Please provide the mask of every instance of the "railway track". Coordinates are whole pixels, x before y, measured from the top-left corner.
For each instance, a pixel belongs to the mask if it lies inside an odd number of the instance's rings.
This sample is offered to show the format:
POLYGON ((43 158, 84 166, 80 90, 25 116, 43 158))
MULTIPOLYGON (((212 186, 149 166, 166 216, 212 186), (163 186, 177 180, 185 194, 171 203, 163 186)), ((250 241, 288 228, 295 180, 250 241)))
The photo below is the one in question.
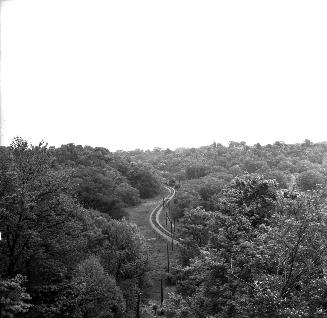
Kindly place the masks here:
MULTIPOLYGON (((149 221, 151 226, 161 237, 170 242, 173 241, 174 244, 179 245, 180 245, 180 242, 174 238, 174 235, 170 235, 172 234, 160 223, 160 218, 159 220, 160 215, 163 210, 163 204, 161 201, 160 204, 152 210, 149 217, 149 221)), ((174 188, 165 186, 165 188, 169 190, 169 194, 165 199, 165 204, 166 204, 174 198, 175 194, 175 190, 174 188)))

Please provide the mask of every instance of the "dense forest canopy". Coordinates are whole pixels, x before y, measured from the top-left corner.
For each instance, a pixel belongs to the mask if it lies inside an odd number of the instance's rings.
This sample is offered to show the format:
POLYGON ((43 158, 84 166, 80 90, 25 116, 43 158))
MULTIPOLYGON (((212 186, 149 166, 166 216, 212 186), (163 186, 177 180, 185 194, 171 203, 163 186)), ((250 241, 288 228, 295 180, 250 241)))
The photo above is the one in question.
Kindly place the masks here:
POLYGON ((215 142, 211 145, 197 148, 180 148, 173 151, 169 149, 163 150, 157 147, 152 151, 146 151, 138 150, 122 153, 137 162, 150 164, 160 172, 161 176, 177 184, 182 181, 175 207, 175 212, 177 217, 181 216, 185 207, 192 207, 201 206, 208 210, 214 208, 215 201, 223 187, 235 177, 253 173, 261 174, 266 178, 276 180, 278 188, 283 189, 295 187, 302 191, 313 190, 319 185, 324 183, 327 175, 327 142, 313 143, 306 139, 303 143, 295 144, 286 144, 280 141, 263 146, 256 144, 250 147, 244 142, 237 142, 231 141, 227 147, 215 142))
POLYGON ((115 155, 104 149, 68 145, 57 148, 49 148, 41 142, 38 146, 32 146, 20 138, 16 138, 9 147, 1 147, 0 152, 0 229, 3 238, 0 242, 0 266, 1 280, 0 291, 1 295, 0 312, 4 314, 22 314, 26 317, 120 317, 134 311, 136 301, 133 293, 141 291, 146 281, 146 273, 148 269, 148 257, 144 239, 136 227, 125 220, 113 220, 124 215, 124 206, 137 204, 141 197, 152 196, 160 192, 160 182, 153 170, 115 155))
POLYGON ((77 146, 73 144, 64 145, 59 148, 53 148, 49 150, 54 158, 58 168, 71 171, 73 179, 76 184, 76 194, 79 201, 85 208, 95 209, 103 213, 107 213, 114 218, 120 218, 125 216, 123 207, 139 204, 141 198, 147 198, 152 197, 159 193, 161 185, 160 180, 151 165, 133 162, 128 156, 123 157, 112 153, 104 148, 97 148, 77 146))
POLYGON ((244 177, 236 177, 223 191, 213 211, 208 212, 199 208, 188 210, 183 218, 181 234, 183 238, 182 258, 184 263, 175 271, 176 289, 166 303, 166 315, 170 317, 325 317, 327 312, 326 251, 327 246, 326 227, 326 190, 311 191, 307 193, 278 190, 276 182, 257 175, 248 175, 244 177))
POLYGON ((2 236, 0 243, 0 315, 8 317, 133 317, 140 313, 145 317, 152 317, 156 314, 174 318, 195 317, 200 318, 245 317, 327 317, 327 286, 326 273, 327 245, 326 192, 327 143, 313 143, 307 140, 300 144, 287 144, 280 142, 264 146, 247 146, 245 142, 230 142, 228 147, 215 143, 206 147, 144 151, 140 150, 111 152, 106 149, 70 144, 55 148, 41 143, 35 146, 20 138, 15 138, 10 147, 0 147, 0 229, 2 236), (178 265, 166 277, 174 287, 157 314, 153 309, 149 287, 150 257, 148 248, 151 242, 145 240, 141 229, 129 221, 126 208, 141 204, 145 199, 162 200, 164 183, 176 188, 176 194, 169 208, 171 218, 177 220, 176 238, 180 241, 178 265))

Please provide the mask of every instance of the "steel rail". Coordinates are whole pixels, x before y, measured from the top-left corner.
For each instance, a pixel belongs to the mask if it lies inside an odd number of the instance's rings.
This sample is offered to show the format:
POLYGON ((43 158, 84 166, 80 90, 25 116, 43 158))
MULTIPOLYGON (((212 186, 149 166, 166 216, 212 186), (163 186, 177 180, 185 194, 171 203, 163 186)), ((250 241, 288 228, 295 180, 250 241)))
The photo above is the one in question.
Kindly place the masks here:
MULTIPOLYGON (((160 222, 159 217, 160 219, 160 215, 163 210, 163 204, 160 200, 160 204, 154 208, 151 212, 149 217, 149 221, 151 226, 161 237, 170 242, 173 240, 173 241, 176 245, 180 245, 180 242, 176 239, 174 237, 160 222)), ((169 191, 169 195, 164 200, 165 204, 167 204, 174 198, 175 194, 175 190, 174 188, 165 186, 165 188, 169 191)))

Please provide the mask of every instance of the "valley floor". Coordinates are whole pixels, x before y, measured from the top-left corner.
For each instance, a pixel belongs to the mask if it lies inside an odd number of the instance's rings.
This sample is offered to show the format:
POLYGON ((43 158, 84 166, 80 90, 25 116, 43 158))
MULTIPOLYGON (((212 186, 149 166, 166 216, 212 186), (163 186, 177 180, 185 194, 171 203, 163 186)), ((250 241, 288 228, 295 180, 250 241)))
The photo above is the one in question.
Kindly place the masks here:
MULTIPOLYGON (((149 299, 150 299, 160 304, 160 280, 163 279, 164 289, 164 299, 166 298, 169 291, 165 279, 167 276, 167 242, 158 235, 152 228, 149 222, 149 217, 152 210, 161 203, 164 196, 168 195, 168 191, 163 193, 163 194, 151 199, 144 199, 138 206, 126 208, 129 216, 129 220, 137 225, 145 238, 149 249, 150 261, 151 265, 150 278, 152 286, 148 290, 149 299)), ((177 263, 178 250, 177 252, 175 246, 173 251, 171 250, 171 246, 169 243, 170 267, 177 263)))

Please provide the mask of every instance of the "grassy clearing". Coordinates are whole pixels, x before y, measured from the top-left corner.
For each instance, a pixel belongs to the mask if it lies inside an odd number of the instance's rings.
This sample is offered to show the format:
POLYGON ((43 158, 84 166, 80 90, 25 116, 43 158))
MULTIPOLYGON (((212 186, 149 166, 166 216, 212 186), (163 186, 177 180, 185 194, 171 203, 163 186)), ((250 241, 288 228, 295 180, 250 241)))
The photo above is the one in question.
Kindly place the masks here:
MULTIPOLYGON (((150 278, 152 284, 148 292, 150 299, 160 303, 160 279, 165 279, 167 271, 167 241, 161 238, 152 228, 149 222, 149 216, 151 212, 157 205, 161 203, 163 196, 168 195, 168 191, 152 199, 142 200, 141 204, 135 207, 130 207, 125 210, 129 216, 129 220, 137 225, 147 241, 147 246, 148 244, 151 265, 150 278)), ((177 256, 178 252, 174 245, 174 251, 171 251, 171 244, 169 244, 170 263, 172 267, 177 261, 177 256)), ((166 283, 164 281, 164 298, 166 298, 168 290, 166 283)))

